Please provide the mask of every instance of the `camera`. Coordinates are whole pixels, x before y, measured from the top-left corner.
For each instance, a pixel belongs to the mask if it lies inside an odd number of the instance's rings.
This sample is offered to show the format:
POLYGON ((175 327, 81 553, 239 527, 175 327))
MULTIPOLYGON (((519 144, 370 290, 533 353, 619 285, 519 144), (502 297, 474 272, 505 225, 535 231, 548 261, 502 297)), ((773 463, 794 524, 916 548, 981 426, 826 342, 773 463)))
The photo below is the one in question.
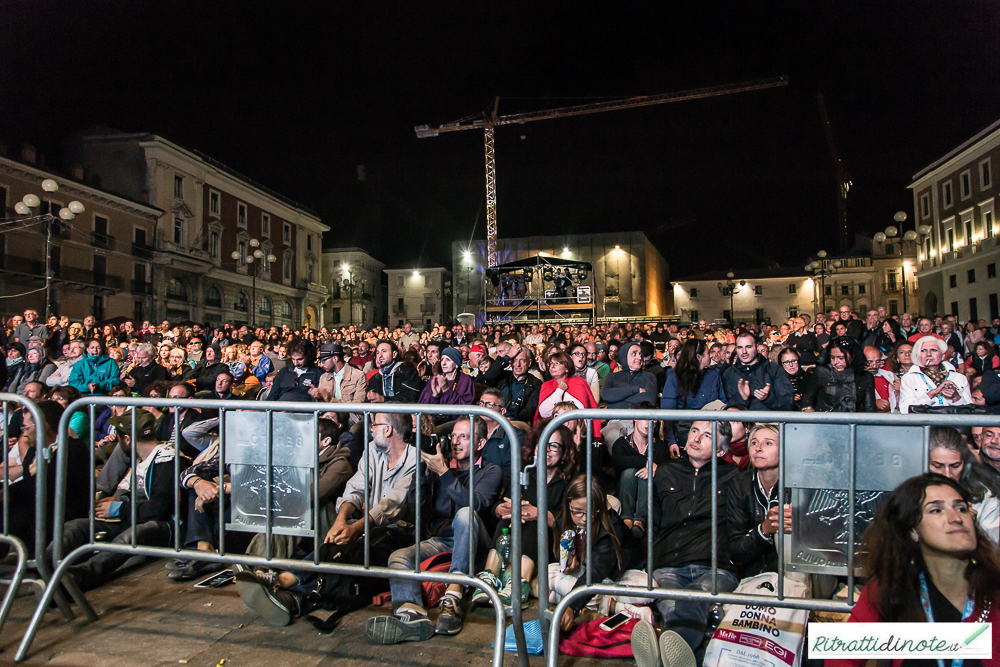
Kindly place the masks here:
POLYGON ((435 433, 428 436, 422 437, 421 444, 421 450, 430 454, 436 454, 438 445, 440 444, 442 453, 446 462, 451 460, 452 456, 451 441, 447 436, 443 437, 435 433))

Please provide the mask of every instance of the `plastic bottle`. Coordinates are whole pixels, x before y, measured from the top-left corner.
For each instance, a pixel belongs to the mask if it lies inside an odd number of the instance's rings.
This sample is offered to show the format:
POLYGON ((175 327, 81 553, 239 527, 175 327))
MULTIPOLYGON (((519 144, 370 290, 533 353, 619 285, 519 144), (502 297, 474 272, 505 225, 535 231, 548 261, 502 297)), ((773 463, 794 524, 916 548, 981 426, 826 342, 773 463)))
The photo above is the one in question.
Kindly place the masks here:
POLYGON ((500 560, 500 570, 499 577, 501 581, 505 585, 510 576, 510 566, 511 540, 508 528, 503 528, 501 533, 496 542, 495 548, 500 560))

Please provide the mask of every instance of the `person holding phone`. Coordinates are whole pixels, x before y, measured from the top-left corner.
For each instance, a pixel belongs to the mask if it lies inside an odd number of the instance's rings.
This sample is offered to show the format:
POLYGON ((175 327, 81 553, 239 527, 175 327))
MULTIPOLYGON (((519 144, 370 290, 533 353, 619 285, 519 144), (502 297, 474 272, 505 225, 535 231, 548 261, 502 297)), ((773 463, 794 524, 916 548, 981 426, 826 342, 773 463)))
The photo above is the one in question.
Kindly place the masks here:
POLYGON ((913 346, 912 355, 913 364, 907 373, 901 378, 899 409, 902 414, 909 414, 911 406, 920 405, 938 407, 970 405, 973 403, 967 378, 943 361, 948 345, 938 337, 928 335, 920 338, 913 346))

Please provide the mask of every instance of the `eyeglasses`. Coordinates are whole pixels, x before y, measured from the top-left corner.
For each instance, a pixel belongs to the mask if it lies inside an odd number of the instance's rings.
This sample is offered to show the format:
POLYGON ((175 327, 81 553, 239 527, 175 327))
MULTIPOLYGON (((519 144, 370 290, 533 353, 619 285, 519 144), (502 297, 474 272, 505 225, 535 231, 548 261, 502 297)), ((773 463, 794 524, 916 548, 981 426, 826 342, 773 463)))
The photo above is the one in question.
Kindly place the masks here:
POLYGON ((578 352, 573 352, 572 355, 574 357, 585 357, 587 356, 585 352, 581 352, 577 351, 578 352))
POLYGON ((496 408, 500 407, 499 404, 494 402, 481 400, 478 405, 482 407, 492 408, 496 408))
POLYGON ((569 512, 571 516, 576 517, 581 517, 581 518, 586 516, 586 510, 582 510, 570 508, 569 512))
POLYGON ((371 424, 371 429, 373 430, 377 427, 390 426, 391 428, 391 424, 385 423, 379 423, 375 422, 371 424))
POLYGON ((562 444, 554 441, 549 441, 551 442, 547 443, 546 451, 553 451, 557 452, 562 450, 562 444))
POLYGON ((787 360, 780 363, 784 366, 789 367, 797 365, 799 363, 798 360, 787 360))

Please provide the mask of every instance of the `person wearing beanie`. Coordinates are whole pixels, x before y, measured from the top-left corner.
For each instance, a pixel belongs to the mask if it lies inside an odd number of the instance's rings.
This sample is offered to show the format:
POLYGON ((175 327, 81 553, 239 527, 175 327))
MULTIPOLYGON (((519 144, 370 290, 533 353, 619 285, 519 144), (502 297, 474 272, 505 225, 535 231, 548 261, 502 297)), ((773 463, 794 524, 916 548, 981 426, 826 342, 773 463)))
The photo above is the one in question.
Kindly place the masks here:
POLYGON ((455 347, 449 347, 442 350, 440 362, 441 373, 432 376, 424 388, 419 399, 419 403, 430 404, 471 405, 475 395, 475 389, 474 382, 471 376, 461 372, 462 355, 455 347))

